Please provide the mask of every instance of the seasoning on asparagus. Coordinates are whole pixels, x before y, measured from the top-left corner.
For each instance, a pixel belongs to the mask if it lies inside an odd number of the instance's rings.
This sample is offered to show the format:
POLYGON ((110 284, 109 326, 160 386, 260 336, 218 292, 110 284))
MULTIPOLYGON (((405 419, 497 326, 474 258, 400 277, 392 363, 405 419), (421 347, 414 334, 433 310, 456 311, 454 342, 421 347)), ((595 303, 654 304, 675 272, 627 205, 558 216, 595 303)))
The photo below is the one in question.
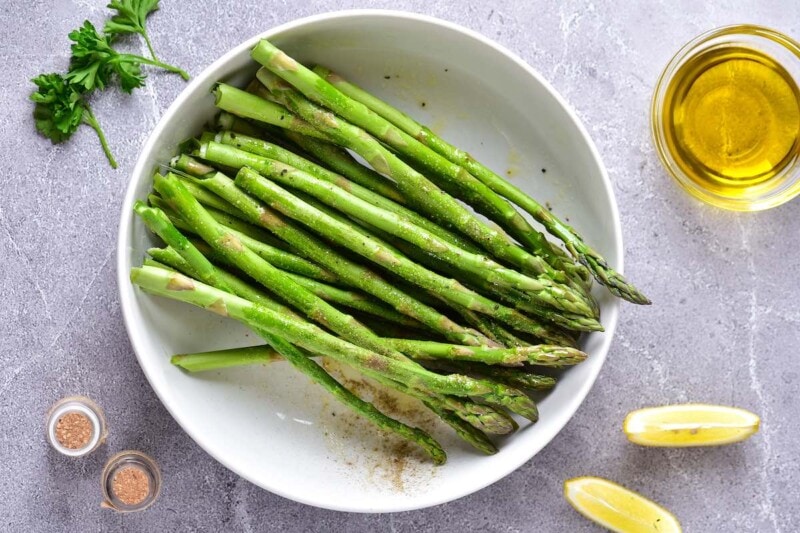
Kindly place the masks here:
MULTIPOLYGON (((293 346, 280 337, 273 331, 269 331, 264 328, 256 328, 272 346, 296 367, 325 388, 341 401, 379 427, 389 430, 417 443, 425 449, 437 463, 443 463, 446 457, 445 453, 434 439, 421 430, 407 426, 384 415, 371 404, 360 399, 341 385, 321 367, 307 358, 293 346)), ((229 290, 229 287, 216 268, 183 236, 170 223, 162 212, 137 203, 135 209, 148 225, 174 249, 178 251, 198 277, 224 290, 229 290)), ((220 306, 212 303, 212 310, 221 314, 227 314, 227 307, 224 303, 220 306)), ((183 277, 183 282, 192 283, 190 278, 183 277)), ((262 309, 275 313, 262 304, 262 309)), ((285 312, 280 314, 291 319, 285 312)), ((171 274, 176 277, 181 274, 171 274)))
POLYGON ((223 111, 215 122, 218 132, 203 132, 180 146, 181 152, 171 163, 174 173, 154 176, 155 192, 134 208, 167 245, 151 249, 142 267, 132 269, 131 280, 145 292, 189 303, 240 321, 265 339, 268 345, 173 356, 173 364, 191 372, 286 360, 377 426, 420 445, 437 464, 445 461, 445 451, 427 432, 392 419, 343 387, 314 359, 325 356, 350 367, 376 383, 414 398, 477 450, 490 455, 498 449, 488 436, 512 433, 518 424, 506 410, 537 421, 537 406, 522 390, 547 391, 557 383, 552 371, 582 362, 587 355, 576 347, 582 331, 601 330, 598 305, 590 293, 591 272, 624 298, 644 300, 590 248, 564 238, 544 220, 545 229, 563 240, 573 257, 532 228, 512 203, 528 208, 497 188, 464 152, 450 153, 433 140, 410 133, 416 123, 369 94, 318 68, 319 75, 301 66, 266 41, 257 45, 253 54, 264 66, 245 91, 220 83, 215 90, 217 106, 223 111), (499 227, 484 222, 470 207, 492 219, 499 227), (363 166, 348 150, 365 159, 372 169, 363 166), (237 172, 235 181, 222 172, 237 172))
POLYGON ((219 172, 202 176, 201 183, 217 194, 238 207, 252 223, 261 225, 291 245, 308 259, 318 263, 355 287, 359 288, 394 307, 397 311, 417 320, 455 342, 467 345, 481 345, 487 342, 478 332, 461 326, 435 309, 400 290, 377 273, 339 253, 321 240, 297 227, 237 187, 232 179, 219 172))
POLYGON ((498 287, 513 288, 530 293, 531 297, 546 305, 577 314, 591 314, 591 310, 585 305, 583 299, 576 296, 566 288, 545 277, 533 278, 499 264, 487 257, 466 251, 417 225, 407 218, 394 212, 377 207, 339 187, 319 179, 292 166, 270 159, 245 154, 238 150, 213 143, 206 143, 201 148, 199 152, 210 159, 228 161, 224 157, 215 159, 208 152, 239 152, 232 156, 250 160, 248 166, 278 183, 307 193, 340 211, 363 220, 395 236, 406 240, 436 255, 456 268, 466 270, 485 278, 486 282, 498 287))
MULTIPOLYGON (((359 102, 350 98, 312 71, 292 59, 265 39, 261 40, 251 52, 252 57, 273 73, 280 77, 311 100, 329 109, 337 115, 368 132, 407 157, 418 162, 432 174, 443 178, 438 184, 452 194, 471 204, 479 211, 499 224, 513 236, 554 265, 560 266, 561 262, 547 245, 545 237, 532 228, 522 216, 506 201, 473 176, 465 169, 443 157, 359 102)), ((546 263, 536 263, 534 272, 555 275, 559 272, 554 270, 546 263)))
MULTIPOLYGON (((324 230, 328 238, 335 238, 337 242, 367 259, 383 266, 389 270, 397 273, 409 281, 452 301, 457 305, 494 316, 516 328, 527 328, 526 324, 530 321, 527 317, 511 309, 506 308, 466 288, 454 279, 445 277, 428 270, 360 232, 353 226, 342 224, 309 205, 249 168, 245 167, 237 175, 236 184, 267 203, 273 208, 318 230, 324 230)), ((535 325, 531 329, 538 329, 535 325)))
POLYGON ((361 103, 417 140, 454 163, 461 165, 495 192, 503 196, 525 210, 539 222, 553 235, 560 238, 572 255, 591 270, 597 280, 607 286, 612 293, 634 303, 641 304, 650 304, 649 300, 620 274, 612 269, 601 255, 587 245, 579 234, 531 197, 475 159, 468 153, 448 143, 404 113, 345 80, 323 67, 317 67, 313 70, 322 78, 326 79, 343 93, 352 99, 361 103))

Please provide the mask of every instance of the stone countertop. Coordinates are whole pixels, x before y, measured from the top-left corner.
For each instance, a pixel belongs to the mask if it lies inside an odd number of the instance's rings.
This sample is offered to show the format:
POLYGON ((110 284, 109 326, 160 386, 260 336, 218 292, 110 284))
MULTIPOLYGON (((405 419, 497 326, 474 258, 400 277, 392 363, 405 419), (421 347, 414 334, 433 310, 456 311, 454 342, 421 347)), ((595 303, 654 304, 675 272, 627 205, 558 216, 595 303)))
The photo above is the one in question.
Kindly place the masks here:
MULTIPOLYGON (((577 111, 597 145, 613 181, 622 218, 628 275, 655 301, 649 309, 623 305, 621 323, 602 374, 581 408, 551 444, 512 475, 469 497, 431 509, 390 515, 357 515, 315 509, 275 496, 248 483, 218 464, 187 437, 157 399, 135 361, 122 320, 115 279, 114 256, 120 202, 140 147, 160 116, 185 85, 178 77, 150 71, 146 88, 128 97, 108 93, 93 101, 121 167, 110 171, 89 128, 82 128, 71 142, 54 147, 33 130, 28 80, 39 72, 65 70, 68 57, 67 33, 88 18, 98 24, 106 15, 105 0, 10 0, 0 13, 3 28, 0 130, 3 134, 0 212, 0 285, 4 304, 0 320, 0 455, 3 461, 0 531, 453 531, 597 531, 562 499, 562 480, 590 473, 614 479, 662 503, 680 518, 687 531, 793 531, 800 498, 798 462, 800 377, 800 285, 800 200, 757 215, 726 212, 700 204, 678 189, 663 172, 649 138, 648 105, 656 78, 673 53, 689 39, 710 28, 737 22, 759 23, 800 36, 800 15, 781 0, 628 2, 608 0, 458 2, 380 1, 368 6, 424 12, 470 27, 515 51, 548 79, 577 111), (692 450, 641 449, 627 443, 620 429, 625 413, 640 406, 689 401, 712 402, 749 408, 762 416, 762 430, 747 443, 723 448, 692 450), (51 452, 43 437, 45 412, 57 398, 79 391, 100 401, 115 426, 106 448, 85 460, 72 462, 51 452), (100 509, 98 478, 105 457, 124 447, 152 452, 165 472, 162 497, 151 510, 131 516, 100 509)), ((302 2, 238 0, 223 2, 165 2, 148 24, 159 55, 195 74, 241 40, 270 27, 305 15, 367 5, 343 0, 302 2)))

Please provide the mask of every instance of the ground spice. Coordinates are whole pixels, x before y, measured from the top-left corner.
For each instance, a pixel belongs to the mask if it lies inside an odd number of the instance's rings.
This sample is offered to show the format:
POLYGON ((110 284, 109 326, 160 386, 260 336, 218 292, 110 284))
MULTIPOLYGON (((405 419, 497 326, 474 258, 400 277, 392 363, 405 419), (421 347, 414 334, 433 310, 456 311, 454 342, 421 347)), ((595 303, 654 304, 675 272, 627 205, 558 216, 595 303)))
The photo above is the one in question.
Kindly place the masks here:
POLYGON ((91 440, 93 435, 93 427, 91 422, 85 414, 78 412, 69 412, 60 417, 56 423, 55 436, 59 443, 64 447, 72 450, 81 449, 87 446, 91 440))
POLYGON ((138 467, 132 466, 125 466, 115 473, 112 483, 112 488, 114 496, 120 501, 126 505, 138 505, 147 498, 151 491, 150 481, 146 473, 138 467))

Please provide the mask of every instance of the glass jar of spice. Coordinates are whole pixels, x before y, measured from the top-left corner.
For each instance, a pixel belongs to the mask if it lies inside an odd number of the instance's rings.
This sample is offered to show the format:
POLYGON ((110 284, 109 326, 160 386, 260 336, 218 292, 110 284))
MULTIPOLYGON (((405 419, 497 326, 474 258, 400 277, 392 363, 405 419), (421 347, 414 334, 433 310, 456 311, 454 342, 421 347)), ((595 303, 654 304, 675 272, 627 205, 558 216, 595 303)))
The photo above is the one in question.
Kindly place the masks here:
POLYGON ((110 458, 104 467, 101 477, 101 482, 104 499, 103 506, 121 512, 130 512, 143 510, 152 505, 160 493, 161 479, 160 471, 155 461, 147 455, 138 451, 128 450, 119 453, 110 458))
POLYGON ((79 396, 64 398, 56 403, 49 411, 47 421, 47 440, 55 450, 67 456, 74 457, 85 456, 93 451, 104 442, 107 433, 104 414, 98 405, 88 398, 79 396))

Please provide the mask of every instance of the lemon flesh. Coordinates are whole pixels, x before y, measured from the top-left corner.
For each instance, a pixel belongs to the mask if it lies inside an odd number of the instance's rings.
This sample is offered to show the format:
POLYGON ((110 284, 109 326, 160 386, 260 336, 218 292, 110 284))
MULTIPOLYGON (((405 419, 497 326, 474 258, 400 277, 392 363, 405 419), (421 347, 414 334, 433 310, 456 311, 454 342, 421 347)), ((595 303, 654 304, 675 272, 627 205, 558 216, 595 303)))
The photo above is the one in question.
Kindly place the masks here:
POLYGON ((758 431, 760 420, 758 416, 746 410, 731 407, 701 404, 685 404, 641 409, 629 413, 624 422, 623 430, 630 441, 643 446, 666 447, 687 447, 723 445, 743 441, 758 431))
POLYGON ((669 511, 636 493, 608 480, 596 477, 587 476, 567 480, 564 484, 564 495, 568 502, 583 516, 612 531, 620 533, 680 533, 682 529, 677 519, 669 511))

